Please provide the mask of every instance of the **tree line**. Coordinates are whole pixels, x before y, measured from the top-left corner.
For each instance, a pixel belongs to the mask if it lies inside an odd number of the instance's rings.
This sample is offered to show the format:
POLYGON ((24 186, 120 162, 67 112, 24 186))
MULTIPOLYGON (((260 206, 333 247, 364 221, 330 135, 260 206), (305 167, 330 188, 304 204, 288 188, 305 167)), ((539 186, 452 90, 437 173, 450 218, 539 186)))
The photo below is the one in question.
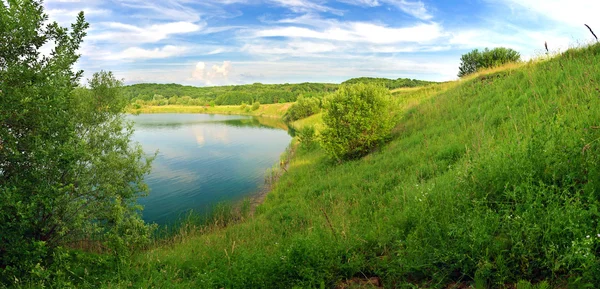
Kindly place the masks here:
MULTIPOLYGON (((321 99, 326 95, 336 91, 340 85, 329 83, 270 84, 257 83, 245 85, 216 86, 212 87, 198 87, 173 84, 144 83, 131 85, 122 87, 123 93, 131 103, 138 106, 149 105, 232 105, 251 104, 255 102, 266 104, 289 102, 296 102, 300 97, 307 98, 317 98, 321 99)), ((359 83, 380 86, 390 89, 421 86, 436 83, 434 82, 405 78, 394 79, 361 77, 348 80, 341 84, 355 84, 359 83)))

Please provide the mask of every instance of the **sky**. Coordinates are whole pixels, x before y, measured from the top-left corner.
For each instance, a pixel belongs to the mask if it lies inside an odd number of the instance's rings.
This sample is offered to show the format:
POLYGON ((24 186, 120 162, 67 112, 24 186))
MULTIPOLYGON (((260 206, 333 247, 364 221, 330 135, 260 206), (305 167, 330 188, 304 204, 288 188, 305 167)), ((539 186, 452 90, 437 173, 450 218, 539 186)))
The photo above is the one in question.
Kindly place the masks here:
POLYGON ((588 24, 600 34, 600 1, 596 0, 387 0, 130 0, 47 0, 43 2, 50 19, 64 26, 70 26, 79 11, 84 11, 90 28, 80 51, 82 57, 76 67, 84 70, 86 78, 101 70, 112 71, 127 84, 138 83, 175 83, 198 86, 207 86, 257 83, 341 82, 354 77, 412 78, 425 80, 444 81, 456 79, 461 55, 472 50, 502 46, 518 50, 525 60, 544 55, 544 42, 554 52, 592 42, 593 37, 583 24, 588 24))

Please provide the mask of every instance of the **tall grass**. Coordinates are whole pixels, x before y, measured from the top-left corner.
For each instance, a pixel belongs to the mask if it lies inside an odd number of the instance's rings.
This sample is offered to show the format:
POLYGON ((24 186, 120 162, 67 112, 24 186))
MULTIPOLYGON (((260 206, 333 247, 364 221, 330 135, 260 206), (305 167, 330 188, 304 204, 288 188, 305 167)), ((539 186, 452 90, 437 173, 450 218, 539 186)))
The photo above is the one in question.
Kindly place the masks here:
POLYGON ((129 265, 112 274, 87 276, 78 273, 69 278, 83 278, 82 286, 97 284, 107 287, 234 288, 332 288, 349 280, 378 277, 386 288, 528 288, 593 288, 600 283, 600 68, 600 44, 568 51, 550 60, 477 75, 465 80, 395 93, 398 124, 392 141, 379 151, 361 159, 340 164, 330 161, 320 149, 298 147, 286 170, 251 219, 213 230, 192 232, 173 244, 160 245, 135 256, 129 265))

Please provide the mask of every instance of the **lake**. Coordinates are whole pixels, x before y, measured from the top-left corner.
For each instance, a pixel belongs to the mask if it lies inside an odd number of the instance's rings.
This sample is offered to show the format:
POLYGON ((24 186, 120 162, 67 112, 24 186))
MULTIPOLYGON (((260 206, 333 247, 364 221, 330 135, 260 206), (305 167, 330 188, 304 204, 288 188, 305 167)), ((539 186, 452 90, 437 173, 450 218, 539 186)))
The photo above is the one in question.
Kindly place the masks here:
POLYGON ((237 202, 260 191, 264 183, 265 171, 279 162, 279 157, 289 144, 291 139, 282 122, 276 119, 260 118, 245 116, 195 114, 143 114, 127 116, 134 122, 135 133, 132 139, 141 144, 145 153, 152 155, 158 150, 158 154, 152 165, 152 171, 145 179, 150 189, 149 195, 138 200, 144 207, 143 220, 161 225, 168 224, 177 220, 191 210, 203 214, 220 202, 237 202))

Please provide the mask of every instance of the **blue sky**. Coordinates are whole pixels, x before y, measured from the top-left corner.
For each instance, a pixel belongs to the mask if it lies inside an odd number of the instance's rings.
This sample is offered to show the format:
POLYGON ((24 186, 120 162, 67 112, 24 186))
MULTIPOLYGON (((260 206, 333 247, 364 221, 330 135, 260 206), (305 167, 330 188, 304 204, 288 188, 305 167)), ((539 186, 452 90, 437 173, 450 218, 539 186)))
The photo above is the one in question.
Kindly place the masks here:
POLYGON ((46 0, 44 5, 51 19, 65 26, 73 22, 78 11, 84 10, 91 27, 80 52, 82 57, 77 67, 85 70, 87 77, 98 70, 111 70, 128 84, 141 82, 174 83, 203 86, 255 83, 340 82, 350 78, 363 76, 395 78, 403 77, 441 81, 456 79, 461 54, 477 48, 504 46, 516 49, 527 59, 542 55, 545 40, 551 50, 556 51, 591 42, 592 37, 583 24, 588 24, 600 33, 600 0, 469 0, 457 1, 447 0, 176 0, 149 1, 141 0, 46 0))

